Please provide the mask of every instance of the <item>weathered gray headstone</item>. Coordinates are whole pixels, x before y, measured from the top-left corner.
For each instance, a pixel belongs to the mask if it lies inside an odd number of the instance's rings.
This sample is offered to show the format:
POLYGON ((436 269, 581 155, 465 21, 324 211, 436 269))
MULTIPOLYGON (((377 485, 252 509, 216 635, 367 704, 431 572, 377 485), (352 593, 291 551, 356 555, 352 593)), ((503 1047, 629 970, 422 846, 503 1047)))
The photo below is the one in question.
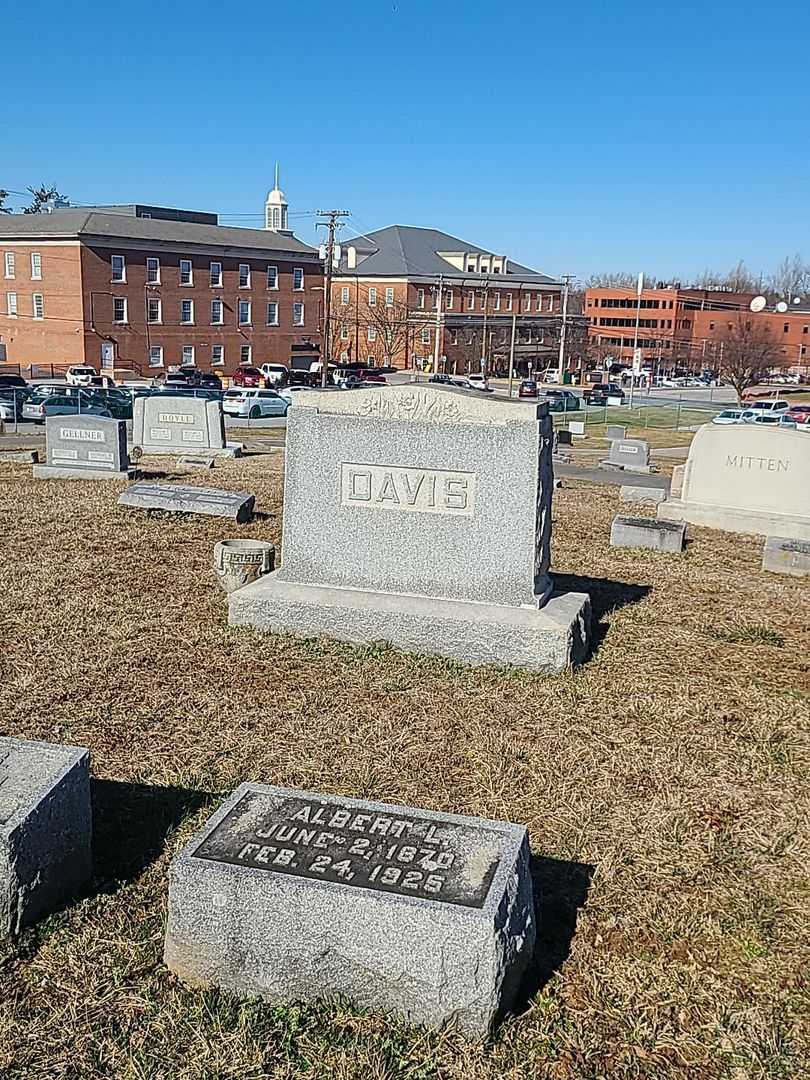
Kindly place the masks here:
POLYGON ((281 1003, 344 996, 362 1007, 393 1013, 412 1023, 437 1027, 449 1022, 474 1039, 487 1035, 498 1013, 511 1005, 534 946, 535 926, 527 830, 520 825, 254 784, 242 784, 173 861, 170 871, 169 908, 165 942, 165 962, 179 978, 195 986, 217 985, 235 993, 281 1003))
POLYGON ((193 456, 187 455, 179 458, 178 463, 181 467, 192 469, 211 470, 214 466, 214 458, 211 456, 193 456))
POLYGON ((136 397, 133 408, 133 444, 141 448, 142 452, 149 455, 173 455, 203 452, 223 457, 233 457, 241 455, 242 443, 226 443, 222 401, 201 397, 174 395, 162 392, 154 395, 136 397))
POLYGON ((649 459, 649 446, 646 441, 638 439, 620 439, 612 442, 610 448, 608 456, 601 464, 607 467, 631 472, 648 473, 652 471, 649 459))
POLYGON ((666 491, 662 488, 623 485, 620 489, 620 501, 624 503, 638 504, 657 505, 665 500, 667 496, 666 491))
POLYGON ((478 397, 457 390, 405 385, 359 390, 341 394, 311 392, 288 414, 282 568, 233 594, 229 600, 231 624, 362 642, 384 639, 409 650, 449 656, 472 663, 514 664, 542 671, 556 671, 583 658, 589 631, 589 600, 583 593, 550 596, 549 559, 553 481, 551 445, 553 429, 546 405, 478 397))
POLYGON ((566 429, 559 429, 556 433, 556 438, 558 446, 572 446, 572 435, 570 431, 566 429))
POLYGON ((762 565, 762 569, 770 572, 801 577, 810 577, 810 541, 801 541, 783 537, 768 537, 764 546, 762 565))
POLYGON ((3 737, 0 741, 0 936, 14 935, 75 894, 91 874, 91 810, 89 776, 89 751, 83 748, 3 737))
POLYGON ((93 415, 80 414, 67 416, 48 416, 45 421, 46 441, 46 465, 34 465, 33 476, 41 479, 62 478, 80 478, 96 480, 126 480, 132 476, 127 451, 126 421, 93 415))
POLYGON ((36 464, 39 460, 39 452, 36 450, 30 450, 21 449, 17 450, 0 450, 0 462, 36 464))
POLYGON ((131 485, 118 498, 119 505, 149 510, 155 509, 173 512, 183 512, 232 518, 240 524, 252 519, 255 503, 255 496, 245 492, 234 492, 217 489, 141 481, 131 485))
POLYGON ((623 516, 618 514, 613 520, 611 529, 610 546, 620 548, 640 548, 672 553, 681 553, 685 547, 686 527, 684 522, 659 521, 653 518, 623 516))
POLYGON ((626 440, 627 431, 627 427, 623 425, 608 425, 606 429, 606 436, 609 441, 626 440))

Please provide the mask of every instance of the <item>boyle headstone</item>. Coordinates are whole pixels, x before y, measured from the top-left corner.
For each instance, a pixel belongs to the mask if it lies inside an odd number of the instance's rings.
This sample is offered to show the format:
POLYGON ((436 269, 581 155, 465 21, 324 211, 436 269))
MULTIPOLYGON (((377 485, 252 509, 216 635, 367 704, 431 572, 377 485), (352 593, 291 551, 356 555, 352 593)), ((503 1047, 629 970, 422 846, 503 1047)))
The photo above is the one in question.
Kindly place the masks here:
POLYGON ((152 395, 136 397, 133 408, 133 444, 149 455, 186 455, 190 453, 227 457, 240 456, 242 448, 241 443, 226 443, 222 400, 161 392, 152 395))
POLYGON ((499 1011, 510 1007, 534 947, 535 927, 527 830, 520 825, 254 784, 242 784, 171 863, 165 962, 179 978, 195 986, 216 985, 242 996, 258 996, 276 1004, 343 996, 360 1006, 396 1014, 410 1023, 437 1027, 449 1022, 474 1039, 487 1035, 499 1011))
POLYGON ((46 465, 34 465, 33 476, 40 479, 63 478, 75 478, 99 480, 126 480, 135 474, 128 464, 126 421, 93 415, 80 414, 67 416, 48 416, 45 422, 46 446, 46 465))
POLYGON ((663 520, 683 520, 726 531, 765 535, 777 535, 787 539, 810 540, 810 436, 794 429, 761 425, 722 425, 706 424, 698 430, 690 446, 679 496, 670 498, 658 507, 658 517, 663 520))
POLYGON ((91 874, 91 812, 89 778, 89 751, 82 748, 5 737, 0 739, 0 936, 13 935, 54 909, 76 892, 91 874))
POLYGON ((358 390, 342 394, 311 392, 288 414, 282 568, 230 596, 230 623, 311 636, 324 635, 357 642, 385 640, 406 649, 448 656, 471 663, 511 664, 543 671, 558 671, 583 658, 589 630, 589 597, 578 592, 551 596, 549 561, 552 490, 552 424, 545 405, 477 397, 459 390, 407 385, 358 390))
POLYGON ((157 509, 172 512, 183 512, 232 518, 238 523, 244 523, 252 518, 255 502, 255 496, 246 492, 234 492, 211 488, 195 487, 173 484, 154 483, 143 481, 130 485, 118 498, 119 505, 149 510, 157 509))

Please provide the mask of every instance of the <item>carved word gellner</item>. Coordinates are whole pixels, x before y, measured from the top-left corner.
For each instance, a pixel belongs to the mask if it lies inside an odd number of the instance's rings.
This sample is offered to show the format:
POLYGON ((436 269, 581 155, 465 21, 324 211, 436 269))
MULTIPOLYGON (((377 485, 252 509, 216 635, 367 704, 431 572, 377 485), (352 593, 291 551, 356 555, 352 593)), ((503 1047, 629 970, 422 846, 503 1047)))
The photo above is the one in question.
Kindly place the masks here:
POLYGON ((383 465, 343 463, 341 467, 341 502, 343 506, 470 517, 474 514, 477 479, 474 473, 383 465))

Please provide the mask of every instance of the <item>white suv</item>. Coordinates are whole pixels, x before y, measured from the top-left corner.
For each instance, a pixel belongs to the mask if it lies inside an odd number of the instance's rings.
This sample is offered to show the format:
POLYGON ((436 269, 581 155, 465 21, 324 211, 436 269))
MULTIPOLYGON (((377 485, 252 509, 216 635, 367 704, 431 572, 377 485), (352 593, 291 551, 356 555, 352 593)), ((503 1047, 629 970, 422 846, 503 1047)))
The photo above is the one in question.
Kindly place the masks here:
POLYGON ((92 367, 80 365, 75 365, 68 368, 65 377, 68 384, 75 386, 90 386, 92 379, 96 377, 97 373, 92 367))

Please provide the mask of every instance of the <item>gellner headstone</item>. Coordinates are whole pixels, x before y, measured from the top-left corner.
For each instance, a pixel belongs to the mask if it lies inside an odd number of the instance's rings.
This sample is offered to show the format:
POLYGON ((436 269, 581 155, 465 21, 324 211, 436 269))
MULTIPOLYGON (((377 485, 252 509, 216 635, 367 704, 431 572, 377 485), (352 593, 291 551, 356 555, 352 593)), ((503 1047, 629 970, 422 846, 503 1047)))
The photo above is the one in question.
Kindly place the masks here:
POLYGON ((546 405, 482 398, 457 390, 418 386, 389 386, 341 394, 312 392, 288 414, 282 558, 281 569, 233 593, 228 601, 231 624, 360 642, 384 640, 413 651, 437 654, 476 664, 509 664, 555 673, 585 656, 591 605, 583 593, 553 594, 548 572, 553 482, 551 421, 546 405))
POLYGON ((89 751, 83 748, 5 737, 0 739, 0 936, 14 935, 73 896, 91 874, 91 811, 89 777, 89 751))
POLYGON ((48 416, 45 422, 46 444, 46 465, 35 464, 33 471, 34 477, 42 479, 63 478, 70 479, 74 478, 100 480, 126 480, 135 473, 130 469, 127 448, 126 421, 93 415, 78 414, 65 416, 48 416))
POLYGON ((201 515, 228 517, 241 524, 252 519, 256 496, 246 492, 234 492, 217 489, 142 481, 131 485, 118 497, 119 505, 141 509, 203 514, 201 515))
POLYGON ((176 395, 161 393, 136 397, 133 408, 133 444, 149 455, 186 455, 190 453, 222 457, 233 457, 241 455, 242 443, 226 442, 222 400, 188 395, 176 395))
POLYGON ((281 1003, 345 996, 358 1006, 393 1013, 412 1023, 437 1027, 449 1022, 474 1039, 487 1035, 499 1011, 510 1007, 534 947, 535 927, 527 830, 519 825, 254 784, 242 784, 172 862, 165 950, 166 965, 181 979, 195 986, 215 985, 235 993, 281 1003))
POLYGON ((659 505, 657 513, 661 520, 681 520, 731 532, 779 536, 789 539, 810 541, 810 437, 794 429, 756 425, 707 425, 699 429, 691 443, 679 493, 659 505))

